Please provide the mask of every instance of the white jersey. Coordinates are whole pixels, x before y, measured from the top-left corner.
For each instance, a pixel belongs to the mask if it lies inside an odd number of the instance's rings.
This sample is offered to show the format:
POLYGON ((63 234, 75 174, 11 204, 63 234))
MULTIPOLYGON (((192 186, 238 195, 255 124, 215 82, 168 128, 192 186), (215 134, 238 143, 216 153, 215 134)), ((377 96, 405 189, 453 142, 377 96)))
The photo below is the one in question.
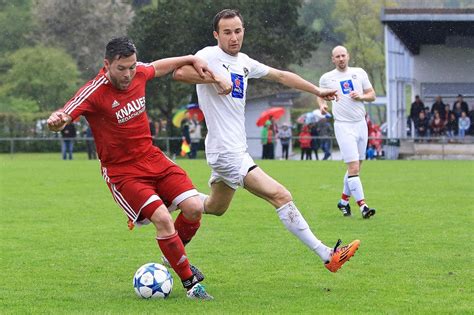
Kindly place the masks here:
POLYGON ((244 53, 240 53, 236 56, 232 56, 226 53, 216 45, 211 47, 207 47, 197 52, 196 55, 206 61, 209 67, 213 73, 229 78, 232 83, 232 91, 227 95, 218 95, 218 90, 215 84, 196 84, 199 105, 204 114, 208 131, 205 142, 207 153, 242 152, 247 150, 245 126, 245 112, 246 94, 248 79, 253 78, 259 78, 267 75, 269 71, 269 67, 251 58, 244 53))
POLYGON ((342 72, 337 69, 335 69, 322 75, 319 83, 320 87, 338 90, 339 101, 332 101, 332 111, 336 121, 353 122, 357 122, 365 119, 365 108, 363 102, 353 100, 349 95, 350 91, 355 91, 362 95, 364 90, 370 89, 372 87, 367 74, 362 68, 348 67, 346 71, 342 72))

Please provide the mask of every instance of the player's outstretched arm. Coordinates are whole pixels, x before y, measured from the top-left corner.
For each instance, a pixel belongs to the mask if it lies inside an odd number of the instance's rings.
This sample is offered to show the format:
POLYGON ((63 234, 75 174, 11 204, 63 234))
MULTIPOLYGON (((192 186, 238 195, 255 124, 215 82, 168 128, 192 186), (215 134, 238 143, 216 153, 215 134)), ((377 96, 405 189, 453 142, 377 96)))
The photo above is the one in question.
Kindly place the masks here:
POLYGON ((314 94, 326 100, 333 100, 338 98, 335 90, 331 90, 318 87, 317 86, 302 78, 298 75, 292 72, 279 70, 274 68, 270 68, 269 73, 262 78, 278 82, 286 86, 314 94))
POLYGON ((232 83, 228 80, 221 76, 213 74, 212 72, 206 72, 204 77, 200 76, 196 70, 191 66, 182 66, 174 71, 173 78, 178 81, 191 84, 217 84, 218 88, 218 94, 222 95, 229 94, 232 89, 232 83))
POLYGON ((152 63, 155 69, 155 77, 160 77, 172 72, 173 71, 178 68, 186 65, 190 65, 196 72, 202 78, 206 76, 206 73, 210 73, 212 76, 212 73, 209 69, 205 61, 193 55, 184 56, 167 58, 157 60, 152 63))
POLYGON ((47 123, 49 130, 56 132, 61 131, 68 124, 72 121, 72 120, 71 116, 65 113, 60 111, 56 111, 51 114, 47 121, 47 123))

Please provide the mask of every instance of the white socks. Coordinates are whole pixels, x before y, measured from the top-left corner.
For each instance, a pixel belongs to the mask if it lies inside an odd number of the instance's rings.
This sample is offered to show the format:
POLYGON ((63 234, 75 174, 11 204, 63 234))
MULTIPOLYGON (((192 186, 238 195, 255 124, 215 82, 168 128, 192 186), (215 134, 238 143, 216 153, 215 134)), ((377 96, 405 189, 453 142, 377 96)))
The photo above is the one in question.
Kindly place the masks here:
POLYGON ((313 251, 320 257, 323 262, 328 262, 330 259, 332 251, 329 247, 325 246, 312 232, 309 227, 307 223, 293 202, 291 201, 276 210, 277 213, 280 219, 288 230, 298 238, 308 247, 313 251))
POLYGON ((350 193, 354 196, 355 200, 358 202, 365 199, 362 184, 358 175, 348 177, 347 182, 350 189, 350 193))
POLYGON ((348 196, 351 196, 351 192, 348 182, 348 172, 346 171, 344 178, 344 182, 343 193, 348 196))

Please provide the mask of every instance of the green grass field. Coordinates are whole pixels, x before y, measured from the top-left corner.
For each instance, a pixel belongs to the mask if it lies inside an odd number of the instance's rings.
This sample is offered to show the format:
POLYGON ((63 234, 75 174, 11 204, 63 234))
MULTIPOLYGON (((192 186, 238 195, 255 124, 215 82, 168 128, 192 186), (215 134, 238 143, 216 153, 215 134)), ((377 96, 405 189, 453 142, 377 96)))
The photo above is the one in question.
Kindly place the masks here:
MULTIPOLYGON (((335 274, 328 272, 317 257, 285 230, 271 206, 243 190, 239 190, 228 212, 222 217, 204 216, 200 231, 187 248, 189 257, 206 275, 205 286, 216 300, 209 302, 187 300, 176 274, 173 293, 168 300, 140 300, 133 291, 132 278, 137 268, 147 262, 159 262, 160 253, 154 238, 154 229, 150 226, 129 231, 123 214, 114 202, 100 174, 98 162, 85 160, 79 152, 74 161, 61 161, 58 155, 34 154, 0 155, 1 257, 0 314, 84 314, 176 314, 180 313, 233 314, 263 313, 300 314, 304 313, 339 314, 388 313, 392 314, 433 313, 472 313, 474 306, 473 299, 474 163, 467 161, 369 161, 364 164, 362 178, 368 203, 377 209, 377 216, 365 221, 358 215, 345 219, 335 207, 342 187, 343 163, 330 161, 258 161, 264 170, 289 188, 297 205, 318 237, 331 247, 341 237, 345 243, 357 238, 361 240, 361 247, 351 261, 335 274)), ((208 192, 207 181, 210 172, 204 160, 180 160, 179 164, 187 170, 199 190, 208 192)))

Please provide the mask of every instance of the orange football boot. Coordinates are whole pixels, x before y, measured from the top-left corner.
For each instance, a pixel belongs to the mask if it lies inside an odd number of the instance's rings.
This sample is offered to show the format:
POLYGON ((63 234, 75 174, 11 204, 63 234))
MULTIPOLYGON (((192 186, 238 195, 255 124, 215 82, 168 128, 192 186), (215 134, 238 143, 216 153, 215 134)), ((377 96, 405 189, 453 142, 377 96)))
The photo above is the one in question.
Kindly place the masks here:
POLYGON ((355 253, 359 247, 360 243, 360 240, 355 240, 349 244, 338 248, 342 242, 339 238, 334 248, 333 253, 329 262, 324 265, 329 271, 333 272, 337 272, 337 270, 341 268, 343 264, 347 262, 355 253))

